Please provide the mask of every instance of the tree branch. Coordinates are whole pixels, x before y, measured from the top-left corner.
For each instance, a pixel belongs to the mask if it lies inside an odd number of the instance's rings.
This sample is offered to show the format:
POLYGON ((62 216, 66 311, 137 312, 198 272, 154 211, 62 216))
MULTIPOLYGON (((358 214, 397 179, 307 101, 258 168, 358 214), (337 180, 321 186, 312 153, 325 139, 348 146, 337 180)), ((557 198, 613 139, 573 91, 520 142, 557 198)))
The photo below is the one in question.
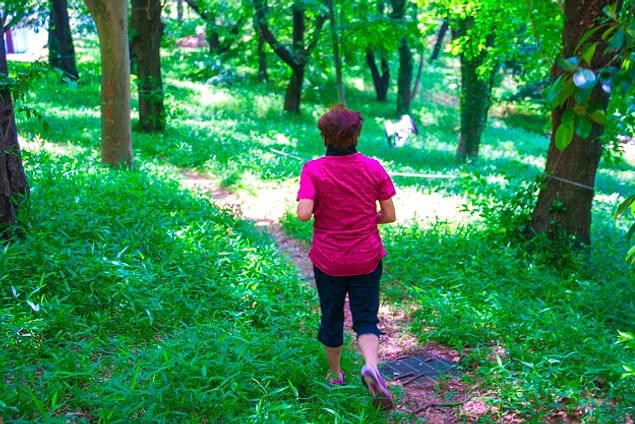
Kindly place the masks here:
POLYGON ((526 0, 526 2, 528 9, 529 15, 533 30, 534 35, 539 51, 543 58, 549 66, 550 69, 553 68, 553 64, 551 62, 545 54, 542 48, 539 37, 538 36, 537 29, 533 15, 533 13, 531 5, 530 0, 526 0))
POLYGON ((220 46, 220 52, 227 52, 231 47, 238 37, 237 37, 241 29, 247 21, 247 17, 241 16, 239 20, 233 25, 229 32, 230 35, 225 38, 222 43, 222 46, 220 46))
POLYGON ((292 68, 296 68, 299 64, 298 63, 289 49, 277 41, 274 35, 269 28, 267 22, 266 7, 261 0, 254 0, 254 5, 256 13, 256 21, 263 37, 275 52, 286 64, 292 68))
POLYGON ((327 17, 325 13, 323 13, 316 19, 316 26, 311 36, 311 41, 305 51, 305 56, 308 56, 312 50, 316 47, 319 40, 319 36, 327 17))
POLYGON ((197 4, 194 0, 184 0, 193 11, 206 21, 211 21, 212 17, 204 11, 201 11, 197 4))

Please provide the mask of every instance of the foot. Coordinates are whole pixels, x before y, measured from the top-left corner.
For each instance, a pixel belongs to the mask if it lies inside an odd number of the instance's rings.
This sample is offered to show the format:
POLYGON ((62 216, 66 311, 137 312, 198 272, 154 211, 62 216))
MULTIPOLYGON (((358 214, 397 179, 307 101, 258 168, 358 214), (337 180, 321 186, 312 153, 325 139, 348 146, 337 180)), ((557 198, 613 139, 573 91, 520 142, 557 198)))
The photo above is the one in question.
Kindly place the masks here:
POLYGON ((386 387, 378 371, 371 366, 365 365, 361 371, 361 379, 368 389, 373 399, 373 406, 377 407, 378 406, 383 410, 393 409, 394 405, 391 393, 386 387))
POLYGON ((335 378, 333 377, 331 372, 330 372, 326 375, 326 379, 328 382, 329 386, 344 386, 345 384, 345 374, 343 370, 340 370, 340 378, 335 378))

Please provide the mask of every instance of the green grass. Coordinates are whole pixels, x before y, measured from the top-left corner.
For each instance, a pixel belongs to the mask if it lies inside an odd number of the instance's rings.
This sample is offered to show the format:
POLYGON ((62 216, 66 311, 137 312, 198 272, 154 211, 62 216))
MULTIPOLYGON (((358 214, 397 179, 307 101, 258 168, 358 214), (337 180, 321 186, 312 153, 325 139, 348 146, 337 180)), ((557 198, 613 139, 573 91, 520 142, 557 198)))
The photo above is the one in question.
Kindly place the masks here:
POLYGON ((300 281, 289 263, 278 254, 272 240, 203 198, 181 190, 167 171, 148 165, 135 172, 114 172, 101 168, 95 155, 84 152, 58 155, 43 151, 24 151, 32 192, 29 212, 21 217, 22 236, 5 246, 0 257, 2 312, 0 364, 0 415, 8 422, 64 422, 68 417, 83 422, 129 422, 134 419, 165 422, 290 422, 319 422, 329 408, 343 421, 373 421, 377 416, 354 385, 330 396, 321 376, 326 366, 321 347, 314 339, 317 325, 316 304, 312 291, 300 281))
MULTIPOLYGON (((79 45, 81 81, 75 92, 49 75, 27 97, 54 126, 46 131, 37 120, 18 116, 20 135, 34 141, 24 153, 32 194, 29 211, 21 216, 22 235, 0 251, 2 314, 0 340, 0 415, 8 422, 64 422, 70 412, 75 421, 128 422, 134 419, 165 422, 386 422, 387 418, 371 410, 358 383, 331 394, 321 381, 327 364, 314 335, 318 321, 315 294, 299 280, 290 264, 279 255, 272 240, 194 192, 183 191, 176 182, 180 170, 193 169, 226 186, 251 192, 299 178, 302 162, 323 154, 315 119, 334 101, 333 83, 318 70, 309 71, 300 117, 281 113, 285 79, 281 71, 269 86, 255 83, 252 71, 239 62, 223 83, 207 84, 193 70, 205 57, 199 53, 168 50, 163 64, 169 128, 162 134, 133 133, 136 172, 114 172, 101 169, 96 156, 100 142, 98 65, 93 44, 79 45), (62 153, 36 146, 39 138, 68 146, 62 153)), ((361 111, 366 120, 360 144, 361 152, 379 159, 389 171, 449 174, 454 180, 395 178, 396 187, 451 196, 468 194, 468 206, 478 211, 466 221, 443 223, 435 220, 381 228, 387 249, 385 295, 394 306, 411 312, 413 334, 464 351, 461 365, 487 393, 486 399, 502 411, 516 411, 537 422, 556 409, 584 410, 586 422, 618 422, 635 404, 632 380, 620 379, 622 363, 635 363, 634 352, 614 344, 618 330, 634 332, 634 280, 632 270, 623 263, 625 223, 615 226, 610 217, 619 199, 635 191, 633 165, 623 160, 602 163, 597 177, 592 234, 594 243, 589 255, 563 253, 538 239, 526 243, 513 236, 517 220, 496 220, 504 204, 522 212, 528 207, 514 193, 543 170, 548 141, 541 129, 545 119, 528 106, 512 117, 492 118, 484 135, 479 162, 468 166, 455 163, 458 124, 457 91, 448 87, 460 80, 454 61, 425 67, 421 91, 412 106, 422 134, 400 149, 389 149, 383 135, 383 119, 394 119, 394 91, 388 104, 376 104, 365 69, 349 67, 347 98, 350 108, 361 111)), ((311 240, 311 225, 298 222, 290 212, 283 221, 284 228, 299 239, 311 240)), ((349 343, 343 366, 354 370, 360 364, 349 343)), ((396 414, 394 421, 408 421, 408 416, 396 414)))

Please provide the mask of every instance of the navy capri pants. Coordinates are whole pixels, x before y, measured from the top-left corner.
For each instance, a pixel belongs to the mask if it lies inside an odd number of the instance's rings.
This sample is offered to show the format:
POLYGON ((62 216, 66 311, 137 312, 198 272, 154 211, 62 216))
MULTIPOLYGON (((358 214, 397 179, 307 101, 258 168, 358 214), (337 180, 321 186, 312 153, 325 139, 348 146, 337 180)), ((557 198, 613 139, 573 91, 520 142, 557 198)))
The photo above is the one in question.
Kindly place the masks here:
POLYGON ((380 260, 375 270, 371 274, 338 277, 330 276, 314 266, 315 278, 319 296, 322 315, 320 328, 318 334, 318 340, 327 347, 338 347, 343 345, 344 307, 347 292, 349 296, 349 302, 353 323, 353 329, 358 336, 365 334, 374 334, 379 337, 381 333, 378 328, 379 287, 383 269, 382 261, 380 260))

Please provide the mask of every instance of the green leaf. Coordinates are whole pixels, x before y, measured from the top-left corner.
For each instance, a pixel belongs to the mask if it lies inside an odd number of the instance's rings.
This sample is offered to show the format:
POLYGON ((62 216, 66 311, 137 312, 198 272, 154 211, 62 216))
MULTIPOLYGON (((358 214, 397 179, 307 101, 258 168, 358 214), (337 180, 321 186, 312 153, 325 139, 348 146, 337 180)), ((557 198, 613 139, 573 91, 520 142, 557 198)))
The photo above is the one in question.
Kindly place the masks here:
POLYGON ((565 84, 564 77, 566 76, 561 75, 553 82, 547 94, 546 99, 548 103, 553 105, 554 101, 558 98, 565 84))
POLYGON ((608 44, 610 48, 617 50, 621 49, 624 43, 625 33, 624 29, 623 28, 619 28, 615 33, 611 39, 608 44))
POLYGON ((575 120, 575 133, 580 137, 586 141, 589 137, 592 129, 592 125, 591 121, 584 116, 578 116, 575 120))
POLYGON ((557 58, 557 62, 564 71, 570 72, 574 71, 577 67, 578 63, 579 63, 577 57, 574 56, 566 59, 564 57, 560 56, 557 58))
POLYGON ((573 136, 573 129, 574 131, 573 123, 566 124, 561 124, 558 128, 556 132, 555 138, 556 146, 560 151, 564 151, 565 148, 571 143, 573 136))
POLYGON ((601 38, 604 41, 606 41, 613 31, 614 32, 617 28, 617 26, 611 26, 604 32, 601 38))
POLYGON ((614 220, 616 220, 628 209, 631 204, 634 204, 635 200, 635 195, 631 195, 633 196, 628 197, 625 201, 620 204, 614 216, 614 220))
POLYGON ((587 89, 592 88, 595 84, 597 79, 595 73, 591 70, 586 68, 582 68, 577 70, 573 76, 573 81, 576 86, 583 89, 587 89))
POLYGON ((607 25, 608 24, 604 24, 599 26, 598 26, 588 31, 581 39, 576 47, 574 51, 576 51, 591 37, 598 31, 607 25))
POLYGON ((621 91, 621 94, 623 98, 627 98, 626 97, 631 89, 633 83, 632 81, 624 80, 621 83, 620 87, 621 91))
POLYGON ((631 264, 635 263, 635 246, 632 246, 627 253, 625 260, 630 261, 631 264))
POLYGON ((633 224, 632 224, 627 234, 626 241, 628 243, 632 242, 631 241, 631 240, 635 234, 635 223, 633 224))
POLYGON ((78 86, 76 82, 65 76, 65 77, 62 78, 62 82, 63 80, 72 90, 76 90, 78 86))
POLYGON ((562 125, 568 125, 572 122, 573 122, 575 115, 575 113, 573 109, 567 109, 563 112, 561 120, 562 125))
POLYGON ((589 88, 578 88, 576 91, 575 95, 576 101, 579 105, 583 105, 587 103, 592 93, 593 89, 593 87, 589 88))
POLYGON ((602 110, 597 110, 586 114, 588 117, 595 122, 602 125, 606 125, 607 121, 606 119, 605 112, 602 110))
POLYGON ((594 44, 589 44, 585 46, 581 54, 581 58, 590 66, 591 66, 592 59, 596 49, 597 45, 596 43, 592 43, 594 44))
POLYGON ((568 79, 559 95, 556 99, 552 104, 552 106, 555 110, 556 107, 561 107, 567 100, 575 91, 575 86, 572 80, 568 79))

